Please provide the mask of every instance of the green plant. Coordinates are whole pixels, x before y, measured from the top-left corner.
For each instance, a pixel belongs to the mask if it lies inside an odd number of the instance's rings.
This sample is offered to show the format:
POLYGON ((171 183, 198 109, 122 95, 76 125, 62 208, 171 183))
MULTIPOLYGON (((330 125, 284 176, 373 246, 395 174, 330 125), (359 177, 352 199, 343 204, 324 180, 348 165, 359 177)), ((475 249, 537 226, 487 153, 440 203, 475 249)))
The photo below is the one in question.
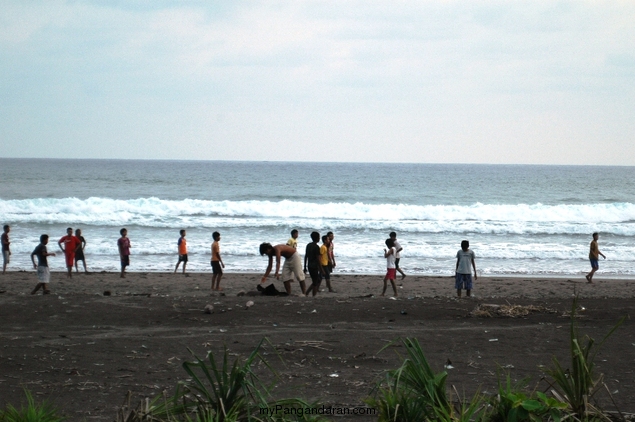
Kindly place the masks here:
POLYGON ((32 395, 26 388, 24 391, 27 401, 26 408, 24 405, 17 409, 8 403, 5 410, 0 411, 0 421, 5 422, 55 422, 64 421, 63 417, 59 416, 56 408, 46 401, 45 401, 40 404, 36 404, 32 395))
POLYGON ((194 361, 182 363, 183 368, 191 379, 179 384, 174 395, 169 397, 165 394, 144 402, 135 410, 128 413, 123 408, 117 421, 125 422, 152 421, 241 422, 262 421, 307 421, 320 420, 319 416, 302 411, 312 406, 301 399, 273 400, 270 394, 271 386, 265 386, 251 368, 257 358, 276 376, 275 372, 259 353, 265 339, 263 339, 242 364, 237 358, 230 366, 229 353, 225 347, 222 363, 217 361, 212 353, 208 353, 205 359, 201 359, 192 353, 194 361), (276 412, 270 411, 263 413, 261 409, 273 410, 277 408, 286 412, 276 412))
MULTIPOLYGON (((460 400, 456 403, 452 403, 446 391, 446 384, 447 372, 443 371, 437 374, 431 368, 417 340, 408 338, 401 340, 407 351, 407 357, 403 359, 402 365, 397 369, 387 373, 385 379, 378 383, 366 403, 378 409, 379 421, 419 422, 424 420, 445 421, 467 421, 473 419, 481 410, 484 404, 481 395, 477 394, 469 401, 460 400)), ((459 397, 458 392, 454 389, 455 394, 459 397)), ((389 347, 392 343, 382 349, 389 347)))
POLYGON ((577 295, 572 304, 570 331, 570 349, 571 365, 570 369, 564 369, 556 357, 553 358, 553 367, 544 370, 554 381, 549 385, 553 388, 552 392, 557 399, 567 404, 569 411, 580 420, 586 420, 590 418, 595 418, 603 420, 609 420, 598 407, 592 404, 591 400, 603 385, 603 374, 596 375, 594 360, 599 350, 604 343, 617 329, 624 322, 625 316, 608 332, 600 343, 596 345, 593 339, 587 336, 580 340, 576 321, 577 301, 577 295))
POLYGON ((539 391, 525 392, 527 388, 527 380, 522 380, 516 384, 512 384, 510 375, 506 373, 506 382, 502 384, 499 373, 498 382, 498 394, 490 400, 491 412, 487 420, 491 422, 512 422, 535 421, 535 422, 548 420, 558 422, 562 419, 562 411, 567 405, 539 391))

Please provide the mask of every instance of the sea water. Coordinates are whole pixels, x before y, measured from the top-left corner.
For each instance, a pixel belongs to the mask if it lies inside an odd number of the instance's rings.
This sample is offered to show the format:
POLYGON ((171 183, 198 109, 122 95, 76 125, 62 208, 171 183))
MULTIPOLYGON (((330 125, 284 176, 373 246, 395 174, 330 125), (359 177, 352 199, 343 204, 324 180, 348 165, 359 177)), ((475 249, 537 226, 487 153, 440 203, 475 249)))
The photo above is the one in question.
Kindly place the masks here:
MULTIPOLYGON (((177 242, 180 229, 187 229, 189 271, 210 271, 210 247, 214 230, 221 232, 221 251, 227 272, 263 272, 268 260, 257 253, 260 242, 286 243, 292 229, 300 230, 299 247, 302 253, 312 231, 334 231, 338 273, 380 274, 385 271, 384 242, 390 231, 396 231, 403 249, 401 265, 407 274, 453 275, 456 255, 462 240, 469 239, 480 275, 528 275, 579 276, 589 270, 588 251, 592 232, 600 232, 600 249, 608 258, 600 263, 601 276, 635 277, 633 242, 635 234, 635 167, 426 164, 396 164, 98 160, 0 159, 0 224, 11 224, 12 270, 31 268, 30 254, 42 233, 50 234, 49 250, 55 250, 67 227, 81 228, 87 241, 86 258, 90 271, 119 270, 117 243, 120 228, 127 227, 132 246, 130 271, 170 271, 177 262, 177 242)), ((49 259, 52 270, 64 269, 62 256, 49 259)))

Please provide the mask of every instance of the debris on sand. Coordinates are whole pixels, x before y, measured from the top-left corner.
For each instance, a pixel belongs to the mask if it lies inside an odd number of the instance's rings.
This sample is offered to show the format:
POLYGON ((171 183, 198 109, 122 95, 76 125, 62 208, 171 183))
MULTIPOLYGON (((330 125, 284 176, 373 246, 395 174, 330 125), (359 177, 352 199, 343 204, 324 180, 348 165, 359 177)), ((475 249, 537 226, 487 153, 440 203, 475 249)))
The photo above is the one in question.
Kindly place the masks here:
POLYGON ((208 314, 212 314, 214 311, 214 306, 209 304, 207 305, 206 305, 204 309, 204 313, 208 314))
POLYGON ((247 309, 248 309, 253 306, 254 306, 254 302, 250 300, 251 301, 247 301, 245 306, 246 308, 247 309))
POLYGON ((541 306, 529 305, 514 305, 478 304, 470 314, 472 317, 484 317, 488 318, 495 317, 506 317, 511 318, 524 317, 533 313, 557 313, 557 311, 552 309, 541 306))

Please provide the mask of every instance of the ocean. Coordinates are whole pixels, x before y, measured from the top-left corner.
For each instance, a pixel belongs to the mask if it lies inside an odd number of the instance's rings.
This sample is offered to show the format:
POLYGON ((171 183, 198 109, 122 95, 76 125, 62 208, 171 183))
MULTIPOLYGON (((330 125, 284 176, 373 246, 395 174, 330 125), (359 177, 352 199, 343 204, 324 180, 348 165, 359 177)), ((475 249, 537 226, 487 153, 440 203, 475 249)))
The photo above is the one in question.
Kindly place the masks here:
MULTIPOLYGON (((132 246, 130 271, 172 271, 177 261, 177 241, 180 229, 187 229, 189 271, 208 271, 213 230, 222 233, 221 249, 227 272, 263 272, 268 260, 257 253, 260 242, 285 243, 294 227, 300 231, 299 243, 302 253, 312 230, 335 233, 336 273, 381 274, 385 271, 384 242, 390 231, 396 231, 403 249, 401 265, 407 274, 452 276, 461 240, 469 239, 480 275, 579 277, 589 271, 588 252, 592 232, 600 232, 599 246, 608 259, 600 262, 599 277, 635 278, 633 239, 635 232, 635 167, 500 165, 249 162, 20 159, 0 159, 0 224, 10 224, 13 255, 9 270, 30 270, 30 254, 43 233, 50 234, 49 250, 55 250, 67 227, 81 228, 87 241, 86 260, 90 271, 118 271, 119 263, 116 243, 121 227, 127 227, 132 246)), ((49 259, 52 271, 65 269, 62 255, 49 259)))

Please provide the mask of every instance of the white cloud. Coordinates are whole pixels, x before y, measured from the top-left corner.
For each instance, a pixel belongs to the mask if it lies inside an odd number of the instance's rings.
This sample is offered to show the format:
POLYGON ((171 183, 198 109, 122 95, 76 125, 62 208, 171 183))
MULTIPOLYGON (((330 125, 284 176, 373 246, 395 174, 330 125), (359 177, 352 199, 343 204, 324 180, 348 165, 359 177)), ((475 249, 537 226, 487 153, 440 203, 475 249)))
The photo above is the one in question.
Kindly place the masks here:
POLYGON ((24 147, 24 140, 54 139, 65 143, 62 148, 38 144, 41 154, 71 156, 87 138, 95 148, 80 148, 84 156, 101 156, 125 145, 133 156, 170 157, 176 144, 187 146, 178 158, 345 160, 385 160, 384 143, 397 142, 405 153, 394 161, 579 163, 635 164, 632 144, 635 85, 635 2, 452 2, 441 1, 349 2, 146 2, 121 4, 106 2, 9 2, 0 21, 0 90, 4 98, 0 111, 1 139, 9 155, 29 157, 34 149, 24 147), (610 149, 591 157, 588 153, 601 135, 610 149), (321 144, 326 153, 314 153, 312 145, 321 144), (289 143, 299 152, 288 155, 289 143), (228 143, 241 148, 216 148, 228 143))

